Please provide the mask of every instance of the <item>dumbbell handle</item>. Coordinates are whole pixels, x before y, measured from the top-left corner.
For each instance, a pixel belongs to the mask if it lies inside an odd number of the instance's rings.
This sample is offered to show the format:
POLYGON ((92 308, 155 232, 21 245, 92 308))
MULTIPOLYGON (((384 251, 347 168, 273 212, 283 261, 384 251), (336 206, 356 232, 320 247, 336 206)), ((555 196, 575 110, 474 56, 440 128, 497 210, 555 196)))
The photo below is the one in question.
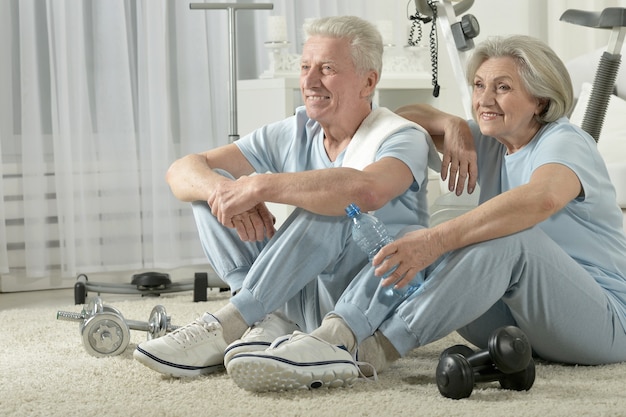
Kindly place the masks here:
POLYGON ((493 355, 490 350, 483 350, 475 353, 466 358, 475 372, 484 373, 485 369, 489 373, 492 368, 498 371, 506 374, 520 371, 526 367, 527 363, 523 363, 526 354, 530 353, 530 348, 520 349, 519 350, 511 349, 507 355, 501 353, 493 355))
POLYGON ((505 375, 505 374, 496 368, 491 357, 489 352, 486 350, 476 352, 476 353, 467 358, 468 362, 472 368, 475 382, 488 382, 495 381, 505 375))
MULTIPOLYGON (((141 321, 124 319, 130 330, 144 331, 150 333, 156 331, 152 327, 150 323, 141 321)), ((180 327, 181 326, 176 326, 168 324, 167 327, 167 332, 170 332, 180 327)))
POLYGON ((63 311, 58 311, 57 314, 57 319, 60 320, 69 321, 73 321, 77 322, 80 321, 84 321, 87 317, 87 315, 83 312, 80 313, 63 311))
POLYGON ((474 374, 474 380, 476 383, 481 382, 490 382, 499 380, 507 375, 498 369, 494 366, 483 366, 485 367, 473 368, 474 374))
MULTIPOLYGON (((73 312, 61 311, 57 311, 57 319, 67 321, 83 321, 89 317, 83 312, 79 313, 73 312)), ((146 331, 146 332, 150 331, 150 324, 147 322, 143 322, 141 321, 124 319, 130 330, 146 331)), ((168 330, 169 330, 171 326, 168 326, 168 330)))
MULTIPOLYGON (((57 311, 57 320, 80 322, 85 320, 89 318, 89 316, 83 312, 78 313, 74 312, 62 311, 57 311)), ((124 319, 130 330, 144 331, 149 332, 154 331, 150 323, 141 321, 124 319)), ((180 327, 180 326, 167 325, 167 331, 170 332, 180 327)))
POLYGON ((488 350, 483 350, 475 353, 466 358, 473 369, 474 368, 480 368, 486 366, 491 366, 493 363, 493 361, 488 350))

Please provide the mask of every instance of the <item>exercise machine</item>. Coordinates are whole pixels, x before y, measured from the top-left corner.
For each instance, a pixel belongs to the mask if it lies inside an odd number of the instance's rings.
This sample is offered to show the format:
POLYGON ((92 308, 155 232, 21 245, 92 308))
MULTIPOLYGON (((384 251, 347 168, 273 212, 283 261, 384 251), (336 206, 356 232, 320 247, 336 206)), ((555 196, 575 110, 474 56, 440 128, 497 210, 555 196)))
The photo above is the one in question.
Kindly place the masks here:
POLYGON ((611 7, 599 12, 585 11, 573 9, 566 10, 559 20, 570 23, 593 28, 610 30, 611 32, 607 48, 601 57, 598 65, 590 96, 581 127, 597 141, 598 141, 605 117, 610 97, 614 92, 615 81, 621 61, 621 51, 626 33, 626 8, 611 7))
POLYGON ((480 26, 476 17, 471 14, 464 14, 473 6, 474 0, 463 0, 459 1, 445 0, 415 0, 416 14, 410 19, 432 24, 432 28, 429 43, 429 48, 431 52, 431 61, 433 80, 433 96, 437 97, 439 93, 439 86, 437 78, 438 66, 438 45, 436 27, 440 28, 448 53, 452 70, 460 91, 462 104, 467 117, 471 119, 471 91, 465 77, 466 61, 469 53, 474 47, 473 39, 480 34, 480 26))
POLYGON ((210 275, 206 272, 195 272, 193 280, 187 280, 175 283, 171 281, 169 274, 157 272, 142 272, 144 273, 133 274, 130 284, 121 284, 90 282, 86 274, 79 274, 74 286, 74 300, 75 304, 84 304, 88 296, 89 291, 95 292, 99 295, 102 293, 125 294, 136 294, 144 296, 158 296, 161 294, 186 291, 193 291, 193 302, 207 301, 207 288, 217 288, 221 291, 226 291, 230 289, 228 285, 223 281, 213 272, 210 275))
POLYGON ((273 9, 273 3, 253 3, 249 4, 235 3, 190 3, 190 9, 195 10, 227 10, 228 14, 229 50, 229 83, 228 83, 230 99, 230 123, 229 144, 239 139, 238 129, 237 108, 237 78, 236 43, 236 12, 240 10, 269 10, 273 9))

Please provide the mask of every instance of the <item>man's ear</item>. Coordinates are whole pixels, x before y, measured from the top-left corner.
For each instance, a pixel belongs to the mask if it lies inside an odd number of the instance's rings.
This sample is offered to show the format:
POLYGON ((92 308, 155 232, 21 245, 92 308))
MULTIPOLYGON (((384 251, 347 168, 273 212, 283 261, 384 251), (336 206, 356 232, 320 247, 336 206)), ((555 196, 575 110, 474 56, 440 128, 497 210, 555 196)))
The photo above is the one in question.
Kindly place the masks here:
POLYGON ((364 97, 368 97, 372 95, 376 87, 377 83, 379 79, 379 75, 375 70, 374 72, 373 70, 369 72, 367 77, 365 86, 362 92, 362 96, 364 97))

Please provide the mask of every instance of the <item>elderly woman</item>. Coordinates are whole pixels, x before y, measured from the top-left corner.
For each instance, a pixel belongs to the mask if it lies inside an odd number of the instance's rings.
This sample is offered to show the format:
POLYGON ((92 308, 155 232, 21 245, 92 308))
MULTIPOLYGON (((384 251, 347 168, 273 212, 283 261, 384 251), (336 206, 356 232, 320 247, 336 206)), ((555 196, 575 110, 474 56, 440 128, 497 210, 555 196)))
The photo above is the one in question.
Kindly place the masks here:
MULTIPOLYGON (((398 113, 426 128, 444 151, 444 173, 449 166, 461 168, 460 177, 469 176, 469 188, 474 187, 476 156, 481 199, 478 208, 431 228, 416 229, 383 248, 372 261, 378 277, 398 266, 382 285, 406 286, 419 271, 425 270, 427 278, 421 289, 393 307, 386 316, 376 309, 376 279, 355 279, 351 288, 311 337, 297 336, 252 358, 234 358, 228 370, 236 374, 238 362, 255 361, 265 371, 264 382, 282 378, 269 365, 288 362, 297 371, 315 362, 339 365, 348 358, 338 350, 316 348, 316 355, 302 353, 315 342, 346 346, 352 353, 373 334, 380 348, 378 357, 358 358, 370 362, 380 371, 391 360, 456 331, 478 347, 485 348, 491 333, 503 325, 516 325, 526 333, 536 355, 546 360, 576 364, 599 364, 626 361, 626 239, 622 226, 622 214, 615 201, 615 192, 593 138, 566 119, 573 102, 572 86, 566 69, 554 52, 542 42, 523 36, 490 39, 477 47, 468 65, 468 80, 473 86, 473 119, 468 122, 421 104, 399 108, 398 113), (355 320, 354 311, 362 311, 360 320, 355 320)), ((351 375, 343 369, 345 380, 351 375)), ((352 376, 358 371, 355 361, 352 376)))

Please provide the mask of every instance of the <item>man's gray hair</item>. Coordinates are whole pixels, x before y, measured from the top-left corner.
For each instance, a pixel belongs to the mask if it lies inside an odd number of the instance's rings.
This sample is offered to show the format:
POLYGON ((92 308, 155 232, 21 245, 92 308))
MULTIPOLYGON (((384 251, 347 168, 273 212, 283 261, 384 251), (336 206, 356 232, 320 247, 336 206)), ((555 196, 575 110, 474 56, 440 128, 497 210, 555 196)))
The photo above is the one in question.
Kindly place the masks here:
POLYGON ((361 18, 353 16, 333 16, 307 21, 304 26, 304 30, 305 40, 312 36, 317 36, 348 39, 350 43, 351 55, 357 71, 362 74, 372 70, 376 71, 379 77, 382 71, 383 49, 382 36, 376 27, 371 23, 361 18))

